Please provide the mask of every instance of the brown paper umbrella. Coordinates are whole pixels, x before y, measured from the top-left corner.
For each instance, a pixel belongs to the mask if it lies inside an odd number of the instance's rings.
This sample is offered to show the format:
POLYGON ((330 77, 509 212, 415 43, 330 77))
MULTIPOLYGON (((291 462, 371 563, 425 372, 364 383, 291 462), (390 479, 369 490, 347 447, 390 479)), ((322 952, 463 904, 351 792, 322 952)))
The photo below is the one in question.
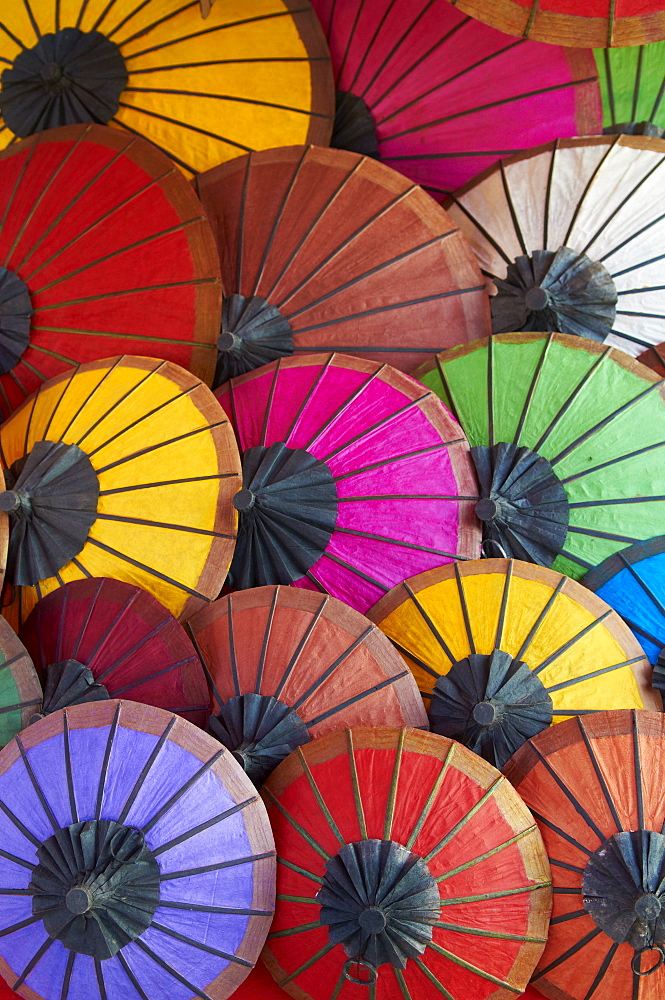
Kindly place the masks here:
POLYGON ((332 597, 290 587, 266 586, 226 596, 193 617, 189 625, 208 675, 214 704, 208 730, 232 751, 257 786, 296 747, 337 728, 350 725, 405 725, 427 729, 427 717, 412 675, 385 636, 361 614, 332 597))
POLYGON ((383 164, 347 151, 306 147, 291 147, 257 153, 218 167, 197 178, 196 187, 216 236, 222 267, 225 299, 215 385, 282 356, 333 350, 387 363, 409 372, 439 349, 479 337, 489 332, 488 299, 476 262, 456 226, 423 190, 383 164))

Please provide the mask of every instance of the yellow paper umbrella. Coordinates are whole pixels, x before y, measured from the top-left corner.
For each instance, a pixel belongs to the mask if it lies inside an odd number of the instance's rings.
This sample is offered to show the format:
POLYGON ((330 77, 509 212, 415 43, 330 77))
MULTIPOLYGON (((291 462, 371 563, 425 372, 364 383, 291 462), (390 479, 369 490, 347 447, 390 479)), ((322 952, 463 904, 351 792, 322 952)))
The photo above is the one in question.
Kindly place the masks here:
POLYGON ((117 126, 150 139, 190 175, 252 150, 276 146, 307 143, 327 145, 332 131, 334 88, 330 59, 323 32, 308 0, 226 0, 213 6, 204 22, 198 2, 175 0, 42 0, 25 2, 3 2, 0 14, 0 62, 2 70, 0 101, 0 147, 49 127, 91 121, 117 126))
POLYGON ((622 619, 595 595, 572 579, 548 569, 516 560, 490 559, 457 563, 429 570, 395 587, 366 614, 392 639, 412 669, 429 709, 431 730, 459 740, 501 767, 524 741, 551 724, 604 709, 635 708, 662 709, 660 696, 651 687, 651 668, 643 651, 622 619))
POLYGON ((174 614, 184 619, 217 596, 226 575, 235 544, 236 516, 231 500, 240 485, 238 449, 227 419, 208 388, 179 366, 152 358, 123 356, 81 365, 74 374, 64 374, 49 381, 10 416, 0 430, 0 452, 8 488, 0 497, 0 508, 10 513, 10 537, 6 580, 13 586, 13 600, 4 615, 18 628, 38 599, 66 582, 87 577, 108 577, 128 581, 152 593, 174 614))

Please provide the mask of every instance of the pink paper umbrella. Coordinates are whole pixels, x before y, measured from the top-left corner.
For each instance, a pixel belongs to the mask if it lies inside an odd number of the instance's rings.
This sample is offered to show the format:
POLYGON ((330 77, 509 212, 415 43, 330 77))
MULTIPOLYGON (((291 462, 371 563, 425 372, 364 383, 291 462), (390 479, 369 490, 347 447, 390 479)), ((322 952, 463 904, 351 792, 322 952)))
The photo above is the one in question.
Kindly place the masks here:
POLYGON ((235 495, 234 504, 240 513, 240 528, 228 582, 233 590, 272 584, 291 584, 328 593, 363 613, 395 584, 418 572, 458 558, 477 558, 481 531, 473 510, 478 493, 467 442, 460 427, 434 395, 397 369, 340 354, 281 359, 227 383, 215 392, 235 427, 243 457, 243 489, 235 495))
POLYGON ((437 198, 455 189, 500 158, 556 138, 602 132, 602 108, 593 51, 516 39, 461 13, 445 0, 312 0, 329 42, 338 91, 338 111, 332 145, 375 155, 429 190, 437 198))

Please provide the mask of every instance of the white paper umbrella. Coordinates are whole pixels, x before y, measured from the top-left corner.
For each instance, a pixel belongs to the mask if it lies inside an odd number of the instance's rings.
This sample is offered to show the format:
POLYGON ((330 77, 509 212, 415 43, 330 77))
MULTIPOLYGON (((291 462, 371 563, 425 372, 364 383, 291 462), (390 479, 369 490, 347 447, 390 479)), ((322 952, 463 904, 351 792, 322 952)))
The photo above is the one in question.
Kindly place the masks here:
POLYGON ((662 206, 665 186, 665 140, 622 135, 560 140, 507 159, 461 188, 445 206, 471 241, 485 273, 494 281, 498 294, 491 299, 494 333, 533 330, 577 334, 620 347, 635 356, 647 346, 665 340, 665 213, 662 206))

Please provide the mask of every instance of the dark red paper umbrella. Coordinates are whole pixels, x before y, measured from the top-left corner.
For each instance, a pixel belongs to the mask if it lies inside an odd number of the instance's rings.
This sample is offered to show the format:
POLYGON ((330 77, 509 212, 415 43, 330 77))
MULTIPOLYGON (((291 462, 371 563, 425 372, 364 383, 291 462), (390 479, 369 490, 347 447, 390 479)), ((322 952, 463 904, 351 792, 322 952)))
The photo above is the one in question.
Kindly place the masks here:
POLYGON ((334 732, 292 753, 267 780, 262 789, 278 850, 276 913, 262 958, 281 987, 296 1000, 491 1000, 507 1000, 522 992, 545 944, 551 902, 550 871, 534 819, 509 784, 492 766, 453 740, 415 730, 375 727, 334 732))
POLYGON ((437 350, 489 334, 489 299, 478 265, 463 237, 442 209, 422 190, 388 167, 348 151, 298 146, 249 154, 198 176, 195 183, 216 238, 222 263, 224 302, 215 385, 285 355, 333 350, 388 363, 409 373, 437 350))
MULTIPOLYGON (((237 988, 233 995, 234 1000, 285 1000, 286 994, 277 984, 272 976, 263 963, 259 961, 243 983, 237 988)), ((8 1000, 15 995, 7 993, 8 1000)), ((0 1000, 5 999, 0 991, 0 1000)))
POLYGON ((88 578, 65 584, 39 601, 21 629, 20 636, 31 656, 44 685, 45 695, 41 713, 45 715, 83 701, 124 698, 172 711, 200 726, 204 725, 209 709, 209 697, 204 673, 194 647, 178 620, 153 596, 140 588, 117 580, 88 578))
POLYGON ((198 613, 188 623, 206 669, 214 703, 208 729, 231 751, 255 784, 259 785, 295 747, 342 726, 379 724, 428 728, 427 716, 415 680, 388 638, 365 617, 334 598, 290 587, 271 586, 247 590, 225 597, 198 613))
POLYGON ((331 144, 376 156, 427 188, 437 197, 452 191, 503 156, 561 137, 599 133, 602 129, 602 111, 597 69, 592 51, 515 39, 466 15, 443 0, 312 0, 329 42, 337 88, 337 116, 331 144))
POLYGON ((19 994, 14 993, 9 987, 1 977, 0 980, 0 1000, 20 1000, 19 994))
POLYGON ((42 132, 0 153, 0 414, 5 417, 46 380, 84 362, 121 353, 155 356, 177 363, 209 383, 214 370, 221 287, 214 241, 199 201, 175 165, 155 147, 135 136, 99 125, 76 125, 42 132))
POLYGON ((665 343, 660 343, 648 348, 638 356, 638 361, 651 368, 664 378, 665 376, 665 343))

